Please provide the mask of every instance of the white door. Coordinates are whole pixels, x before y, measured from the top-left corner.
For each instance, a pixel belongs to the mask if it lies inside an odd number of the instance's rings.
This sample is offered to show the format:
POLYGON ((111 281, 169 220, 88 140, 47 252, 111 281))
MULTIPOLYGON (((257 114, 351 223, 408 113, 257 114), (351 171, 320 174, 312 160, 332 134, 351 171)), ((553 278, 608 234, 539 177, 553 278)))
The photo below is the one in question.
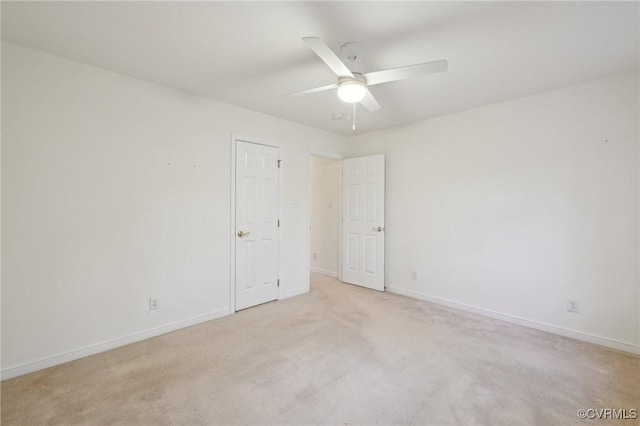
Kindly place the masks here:
POLYGON ((236 223, 235 236, 236 240, 235 267, 236 310, 242 309, 278 299, 278 255, 279 251, 278 238, 278 148, 246 142, 237 141, 236 150, 236 223))
POLYGON ((343 219, 342 252, 342 281, 382 291, 384 290, 384 224, 385 202, 385 155, 372 156, 343 160, 343 219))

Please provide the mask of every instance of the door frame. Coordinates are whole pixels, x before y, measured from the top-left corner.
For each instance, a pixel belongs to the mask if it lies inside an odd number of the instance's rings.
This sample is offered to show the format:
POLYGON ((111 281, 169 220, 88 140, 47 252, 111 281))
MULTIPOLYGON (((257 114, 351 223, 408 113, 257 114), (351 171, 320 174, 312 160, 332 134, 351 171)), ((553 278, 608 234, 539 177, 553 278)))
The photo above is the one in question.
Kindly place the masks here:
POLYGON ((306 245, 307 249, 307 270, 310 271, 311 243, 311 200, 312 192, 311 183, 312 161, 313 156, 326 158, 335 160, 339 162, 338 203, 337 207, 339 212, 338 219, 338 278, 337 276, 338 281, 342 281, 342 226, 342 197, 343 157, 338 155, 334 155, 312 150, 309 154, 308 159, 308 200, 307 235, 307 241, 306 245))
MULTIPOLYGON (((230 263, 230 287, 229 310, 232 315, 236 312, 236 239, 235 231, 236 225, 236 160, 237 142, 242 142, 271 147, 278 149, 278 161, 281 161, 282 155, 282 146, 281 144, 250 137, 245 137, 232 133, 231 138, 231 162, 230 215, 230 246, 231 250, 230 263)), ((282 177, 281 168, 278 169, 277 215, 280 221, 282 218, 282 177)), ((278 226, 278 255, 277 274, 279 280, 281 275, 282 249, 282 227, 278 226)), ((282 287, 278 286, 278 300, 282 299, 282 287)))

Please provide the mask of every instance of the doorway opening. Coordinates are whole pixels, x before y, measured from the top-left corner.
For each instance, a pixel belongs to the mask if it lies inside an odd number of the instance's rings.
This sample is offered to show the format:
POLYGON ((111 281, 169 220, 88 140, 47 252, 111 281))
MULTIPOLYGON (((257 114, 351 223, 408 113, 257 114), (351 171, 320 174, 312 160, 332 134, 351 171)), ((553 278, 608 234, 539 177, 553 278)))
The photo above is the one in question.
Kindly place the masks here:
POLYGON ((318 273, 336 278, 340 278, 340 225, 341 205, 340 198, 341 176, 341 160, 311 154, 310 163, 310 241, 309 259, 310 272, 318 273))

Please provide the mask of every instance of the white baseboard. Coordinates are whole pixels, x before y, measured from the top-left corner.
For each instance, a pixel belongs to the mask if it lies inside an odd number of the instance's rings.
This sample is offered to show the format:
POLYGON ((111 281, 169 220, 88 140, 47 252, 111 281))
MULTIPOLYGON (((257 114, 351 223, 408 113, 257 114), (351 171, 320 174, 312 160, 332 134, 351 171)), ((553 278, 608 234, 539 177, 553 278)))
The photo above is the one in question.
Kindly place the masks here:
POLYGON ((292 289, 288 291, 281 296, 279 300, 281 300, 300 295, 305 294, 309 292, 309 288, 304 287, 302 288, 292 289))
POLYGON ((230 310, 227 308, 221 310, 201 315, 137 333, 95 344, 79 349, 71 351, 51 357, 13 367, 8 368, 1 371, 0 376, 2 381, 72 361, 129 344, 144 340, 167 333, 198 324, 226 316, 230 314, 230 310))
POLYGON ((331 271, 319 268, 314 267, 310 267, 310 271, 316 273, 332 277, 337 279, 338 277, 338 273, 336 272, 331 271))
POLYGON ((473 313, 543 331, 591 343, 638 355, 640 355, 640 345, 633 344, 595 335, 540 322, 510 315, 462 303, 409 290, 391 286, 386 288, 387 291, 401 295, 473 313))

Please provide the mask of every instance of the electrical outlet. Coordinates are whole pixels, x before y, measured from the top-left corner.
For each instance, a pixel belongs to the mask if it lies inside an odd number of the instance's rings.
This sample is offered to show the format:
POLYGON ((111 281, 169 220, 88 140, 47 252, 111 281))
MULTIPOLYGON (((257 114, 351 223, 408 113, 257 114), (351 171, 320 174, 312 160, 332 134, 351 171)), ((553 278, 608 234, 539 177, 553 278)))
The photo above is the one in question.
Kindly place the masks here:
POLYGON ((156 310, 160 308, 160 302, 159 298, 149 298, 149 310, 156 310))
POLYGON ((578 300, 572 299, 567 299, 567 311, 577 313, 579 312, 579 304, 578 300))
POLYGON ((416 280, 417 280, 417 272, 413 270, 411 272, 411 279, 416 280))

